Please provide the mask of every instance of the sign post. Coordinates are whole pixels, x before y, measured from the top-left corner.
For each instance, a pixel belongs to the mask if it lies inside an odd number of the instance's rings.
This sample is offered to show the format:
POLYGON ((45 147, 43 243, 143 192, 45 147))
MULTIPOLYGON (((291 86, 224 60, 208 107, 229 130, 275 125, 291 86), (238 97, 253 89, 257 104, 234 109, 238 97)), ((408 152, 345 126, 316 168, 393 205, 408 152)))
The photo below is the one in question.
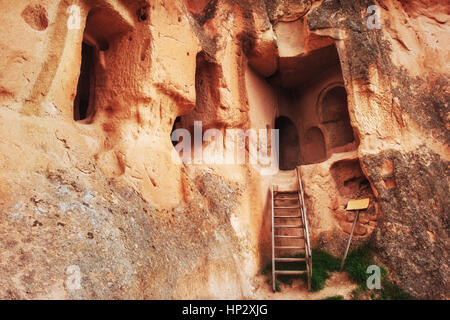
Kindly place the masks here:
POLYGON ((364 198, 366 199, 352 200, 348 202, 346 210, 349 211, 356 211, 355 219, 354 219, 350 235, 341 263, 340 269, 342 272, 344 265, 345 261, 351 242, 354 230, 356 225, 359 218, 359 216, 360 210, 364 210, 368 208, 370 199, 368 198, 364 198))

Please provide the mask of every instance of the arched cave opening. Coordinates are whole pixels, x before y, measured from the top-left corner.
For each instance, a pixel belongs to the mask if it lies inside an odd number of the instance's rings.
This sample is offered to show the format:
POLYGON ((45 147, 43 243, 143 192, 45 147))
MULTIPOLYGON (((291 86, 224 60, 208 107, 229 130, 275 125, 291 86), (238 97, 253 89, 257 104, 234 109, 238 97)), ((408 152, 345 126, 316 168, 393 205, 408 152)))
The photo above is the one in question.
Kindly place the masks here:
POLYGON ((304 142, 301 151, 303 160, 301 164, 309 164, 318 163, 326 160, 327 156, 324 136, 320 128, 316 127, 311 127, 313 128, 308 129, 305 135, 304 142))
POLYGON ((360 198, 369 197, 372 193, 370 185, 362 170, 358 159, 351 160, 345 160, 339 161, 333 164, 330 168, 330 172, 336 184, 338 190, 341 196, 348 199, 360 198))
POLYGON ((90 45, 83 41, 82 46, 80 74, 78 81, 77 90, 74 102, 74 106, 73 110, 74 116, 74 120, 83 120, 90 116, 92 111, 90 109, 93 88, 95 84, 94 61, 95 51, 94 47, 90 45))
MULTIPOLYGON (((367 236, 377 224, 377 219, 376 198, 369 182, 362 170, 360 164, 359 159, 349 159, 336 162, 330 167, 330 172, 336 186, 338 192, 337 196, 342 199, 339 201, 346 203, 348 200, 357 199, 369 198, 370 200, 368 208, 360 213, 360 218, 357 226, 355 230, 355 236, 367 236)), ((348 211, 342 210, 345 208, 335 210, 341 229, 346 233, 350 233, 354 217, 353 214, 348 211)))
POLYGON ((74 101, 73 110, 73 114, 74 120, 83 120, 91 118, 96 111, 95 107, 96 89, 105 85, 105 81, 111 72, 119 72, 121 71, 108 69, 106 63, 106 51, 112 49, 117 51, 118 47, 109 44, 117 39, 120 34, 125 34, 132 27, 122 20, 118 13, 108 8, 96 7, 89 11, 83 33, 83 38, 81 56, 80 74, 78 79, 77 90, 74 101))
MULTIPOLYGON (((176 129, 186 129, 191 135, 191 141, 192 155, 198 151, 193 149, 198 147, 194 142, 194 122, 201 122, 202 134, 204 134, 206 130, 211 129, 218 128, 222 125, 218 119, 220 103, 220 95, 219 91, 220 85, 219 80, 221 76, 221 67, 215 62, 211 58, 205 51, 199 51, 196 56, 195 85, 196 99, 194 108, 190 110, 183 110, 183 113, 175 118, 170 137, 174 147, 183 140, 183 132, 178 138, 179 141, 172 141, 172 134, 176 129)), ((183 157, 183 150, 179 157, 183 157)))
POLYGON ((320 108, 322 119, 322 123, 328 133, 328 140, 329 148, 332 148, 344 146, 354 141, 353 129, 350 124, 350 119, 348 110, 347 93, 344 87, 340 85, 337 85, 326 91, 326 92, 321 99, 320 104, 320 108))
POLYGON ((295 125, 289 118, 284 116, 279 116, 275 121, 275 129, 279 129, 279 170, 290 170, 295 169, 299 162, 299 140, 298 133, 297 129, 295 125))

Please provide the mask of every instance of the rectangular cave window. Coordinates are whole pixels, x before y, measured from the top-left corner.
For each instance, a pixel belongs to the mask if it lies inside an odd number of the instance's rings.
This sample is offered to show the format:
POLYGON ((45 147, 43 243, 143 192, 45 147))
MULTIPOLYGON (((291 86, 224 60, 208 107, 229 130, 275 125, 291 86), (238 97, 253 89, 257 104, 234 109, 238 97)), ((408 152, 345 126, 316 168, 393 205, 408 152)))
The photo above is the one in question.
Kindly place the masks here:
POLYGON ((77 91, 76 96, 74 102, 74 120, 83 120, 87 118, 92 115, 92 110, 91 103, 92 94, 91 94, 95 79, 94 76, 94 64, 95 48, 84 42, 82 44, 82 54, 80 75, 78 80, 77 91))

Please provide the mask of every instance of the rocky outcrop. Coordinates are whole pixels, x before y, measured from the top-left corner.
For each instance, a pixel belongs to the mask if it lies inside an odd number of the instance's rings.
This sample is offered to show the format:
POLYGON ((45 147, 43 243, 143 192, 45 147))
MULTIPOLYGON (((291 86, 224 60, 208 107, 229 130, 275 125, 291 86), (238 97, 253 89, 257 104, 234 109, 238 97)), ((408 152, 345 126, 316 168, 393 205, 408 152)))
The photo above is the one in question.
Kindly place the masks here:
POLYGON ((343 31, 344 35, 342 55, 344 79, 354 87, 354 108, 350 107, 361 142, 359 150, 363 167, 380 203, 383 219, 374 239, 380 258, 388 267, 399 284, 413 295, 422 298, 445 298, 450 285, 444 274, 448 274, 448 195, 448 81, 442 79, 442 74, 448 74, 448 68, 442 60, 439 32, 448 33, 446 23, 449 17, 443 18, 444 7, 437 2, 421 3, 403 3, 395 1, 383 1, 378 3, 383 23, 380 29, 367 30, 367 26, 355 23, 366 8, 373 3, 369 1, 325 1, 308 15, 309 28, 322 32, 327 29, 343 31), (427 63, 426 59, 433 59, 433 64, 427 63))
POLYGON ((448 198, 448 163, 427 147, 423 146, 414 151, 405 153, 395 150, 390 150, 363 158, 363 162, 366 168, 370 168, 369 173, 378 191, 381 208, 385 215, 382 223, 373 239, 380 257, 389 267, 395 278, 401 285, 415 296, 423 298, 445 299, 449 285, 447 276, 449 272, 448 261, 448 249, 449 245, 448 232, 449 225, 448 198))

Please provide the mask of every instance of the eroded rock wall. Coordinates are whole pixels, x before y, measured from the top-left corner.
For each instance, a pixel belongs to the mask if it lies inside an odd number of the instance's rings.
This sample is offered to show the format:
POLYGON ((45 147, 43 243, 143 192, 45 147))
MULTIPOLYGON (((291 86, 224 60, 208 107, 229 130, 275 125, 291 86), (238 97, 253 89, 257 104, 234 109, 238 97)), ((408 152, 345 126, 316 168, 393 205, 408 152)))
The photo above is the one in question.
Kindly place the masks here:
POLYGON ((448 58, 448 7, 437 1, 378 1, 382 22, 380 29, 368 30, 366 25, 355 23, 368 6, 375 3, 369 1, 324 1, 308 15, 308 24, 310 29, 321 34, 339 35, 338 45, 349 102, 349 108, 353 125, 360 139, 359 155, 362 167, 374 190, 380 205, 383 219, 376 231, 374 239, 381 261, 386 264, 401 287, 420 298, 446 298, 449 289, 448 274, 448 162, 449 158, 448 105, 449 98, 448 85, 448 65, 444 60, 448 58))
MULTIPOLYGON (((148 3, 144 1, 80 1, 75 3, 80 13, 80 27, 69 28, 68 24, 72 14, 70 1, 19 1, 14 3, 2 1, 2 23, 11 27, 2 30, 1 39, 3 62, 1 81, 1 164, 1 260, 0 295, 4 298, 225 298, 239 298, 251 294, 250 278, 257 270, 257 259, 252 255, 256 270, 242 271, 241 254, 230 216, 241 204, 241 195, 248 187, 212 173, 189 172, 182 164, 173 161, 170 134, 175 118, 194 109, 196 102, 196 57, 202 50, 203 33, 183 2, 171 1, 148 3), (82 41, 94 48, 94 65, 88 116, 80 121, 74 121, 74 105, 82 56, 82 41)), ((238 68, 229 68, 231 75, 238 68)))

